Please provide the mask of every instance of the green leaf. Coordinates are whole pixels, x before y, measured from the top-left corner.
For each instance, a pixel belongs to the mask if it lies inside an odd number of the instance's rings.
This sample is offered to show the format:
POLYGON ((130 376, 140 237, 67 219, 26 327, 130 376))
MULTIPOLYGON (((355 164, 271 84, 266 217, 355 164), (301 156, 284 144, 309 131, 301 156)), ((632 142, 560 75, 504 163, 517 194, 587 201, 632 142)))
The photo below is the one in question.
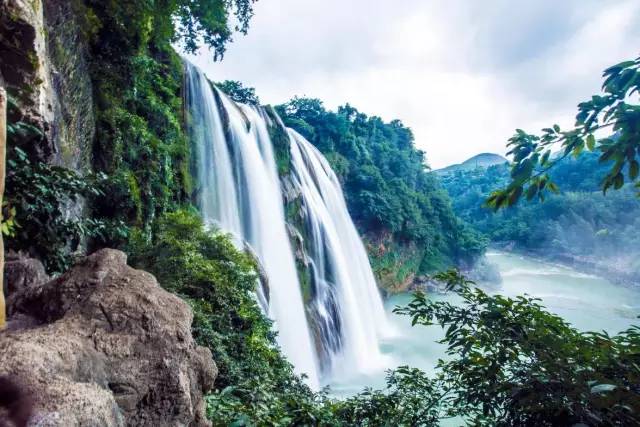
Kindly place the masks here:
POLYGON ((624 185, 624 178, 622 174, 623 173, 619 173, 615 176, 614 181, 614 189, 618 190, 619 189, 624 185))
POLYGON ((633 180, 637 179, 640 171, 640 166, 638 161, 636 160, 632 160, 629 166, 629 176, 631 180, 633 180))
POLYGON ((523 187, 521 186, 517 186, 512 192, 509 197, 508 202, 509 206, 513 205, 518 201, 521 196, 523 192, 523 187))
POLYGON ((540 162, 541 165, 544 166, 546 165, 550 156, 551 152, 550 150, 547 150, 543 155, 540 162))
POLYGON ((590 151, 594 151, 596 142, 595 137, 593 134, 589 134, 587 137, 586 142, 587 146, 590 151))
POLYGON ((636 61, 632 60, 628 60, 619 63, 608 68, 605 71, 606 74, 610 73, 614 71, 619 70, 630 67, 636 64, 636 61))

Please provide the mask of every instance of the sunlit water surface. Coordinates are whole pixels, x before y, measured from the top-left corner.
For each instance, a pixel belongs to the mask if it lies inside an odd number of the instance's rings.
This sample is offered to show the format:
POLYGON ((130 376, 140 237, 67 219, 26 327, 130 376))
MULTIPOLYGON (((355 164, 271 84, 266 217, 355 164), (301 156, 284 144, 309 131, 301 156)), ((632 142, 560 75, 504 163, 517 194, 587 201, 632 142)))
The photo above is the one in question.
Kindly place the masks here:
MULTIPOLYGON (((503 279, 500 285, 481 285, 486 291, 513 297, 518 295, 525 294, 542 299, 542 303, 548 310, 561 316, 580 330, 606 331, 614 334, 634 324, 640 324, 640 290, 613 284, 602 278, 580 272, 570 268, 539 261, 528 257, 502 252, 489 252, 487 256, 490 262, 497 266, 503 279)), ((411 327, 409 318, 391 313, 394 307, 405 305, 413 299, 408 293, 392 297, 385 302, 385 308, 390 321, 395 328, 396 334, 381 343, 381 352, 388 357, 388 370, 405 364, 431 373, 439 358, 444 356, 444 347, 436 342, 444 335, 439 327, 411 327)), ((365 375, 337 378, 331 385, 331 394, 340 397, 352 395, 367 387, 382 388, 385 384, 385 369, 365 375)), ((441 295, 431 293, 432 300, 455 302, 458 298, 453 294, 441 295)))

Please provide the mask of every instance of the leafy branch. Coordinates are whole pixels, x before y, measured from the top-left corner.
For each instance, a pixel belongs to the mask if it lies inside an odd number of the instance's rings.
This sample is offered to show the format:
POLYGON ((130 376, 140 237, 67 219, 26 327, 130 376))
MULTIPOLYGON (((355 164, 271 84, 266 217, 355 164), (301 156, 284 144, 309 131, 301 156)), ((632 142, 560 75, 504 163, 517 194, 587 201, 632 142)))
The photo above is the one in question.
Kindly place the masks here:
POLYGON ((113 221, 90 217, 84 218, 71 212, 80 200, 100 197, 104 197, 103 187, 107 181, 107 176, 101 173, 85 176, 81 176, 70 170, 38 162, 32 163, 25 152, 14 146, 12 155, 8 161, 7 185, 8 195, 4 211, 10 213, 7 220, 10 224, 3 223, 2 228, 9 236, 8 247, 15 250, 35 251, 43 260, 48 270, 52 272, 61 272, 69 266, 71 253, 79 247, 86 238, 93 238, 103 241, 114 239, 124 239, 129 231, 121 221, 113 221))
POLYGON ((639 369, 640 329, 634 326, 612 337, 603 332, 579 332, 561 318, 545 311, 538 299, 525 296, 511 298, 500 295, 489 295, 454 269, 433 277, 446 283, 448 289, 457 293, 463 301, 457 304, 432 300, 419 293, 408 306, 396 308, 395 313, 411 316, 413 324, 441 326, 445 333, 441 343, 447 347, 448 359, 438 361, 436 396, 451 396, 451 400, 439 401, 441 411, 464 418, 469 425, 503 426, 522 425, 548 426, 581 424, 599 426, 638 424, 640 411, 639 369))
POLYGON ((622 62, 606 69, 603 74, 602 95, 594 95, 591 100, 579 104, 574 129, 563 130, 557 124, 543 130, 540 136, 527 133, 518 128, 515 135, 509 139, 507 146, 511 148, 508 154, 514 157, 510 175, 511 181, 507 187, 493 192, 486 201, 486 205, 496 210, 514 205, 524 196, 528 201, 537 197, 542 201, 548 191, 557 193, 559 188, 549 177, 548 171, 570 156, 578 157, 586 150, 600 152, 599 162, 604 163, 614 163, 600 185, 605 194, 609 188, 620 189, 627 182, 633 182, 640 191, 640 166, 638 159, 640 152, 640 106, 637 102, 640 95, 640 57, 634 60, 622 62), (604 129, 611 129, 612 136, 600 139, 596 139, 596 133, 604 129), (559 153, 554 156, 554 152, 559 146, 559 153))

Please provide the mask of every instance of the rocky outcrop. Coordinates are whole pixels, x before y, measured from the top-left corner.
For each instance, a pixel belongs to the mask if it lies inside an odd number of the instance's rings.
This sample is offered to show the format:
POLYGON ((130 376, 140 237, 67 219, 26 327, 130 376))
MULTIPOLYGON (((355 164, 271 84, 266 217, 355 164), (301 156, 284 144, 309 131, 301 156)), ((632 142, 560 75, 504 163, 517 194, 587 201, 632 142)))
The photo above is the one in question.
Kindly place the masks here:
POLYGON ((212 386, 217 373, 210 350, 196 345, 191 335, 192 313, 185 302, 162 289, 151 274, 127 267, 125 253, 104 249, 90 256, 59 278, 37 285, 23 273, 30 269, 40 275, 38 267, 25 268, 14 265, 14 270, 22 273, 7 278, 11 281, 20 278, 9 308, 10 320, 28 317, 32 323, 22 321, 23 328, 10 328, 0 334, 0 374, 13 375, 23 382, 34 397, 36 414, 31 424, 45 426, 195 426, 206 425, 203 396, 212 386))
POLYGON ((367 232, 363 239, 378 285, 385 294, 395 294, 409 291, 416 280, 425 251, 412 242, 402 242, 397 239, 389 231, 367 232))

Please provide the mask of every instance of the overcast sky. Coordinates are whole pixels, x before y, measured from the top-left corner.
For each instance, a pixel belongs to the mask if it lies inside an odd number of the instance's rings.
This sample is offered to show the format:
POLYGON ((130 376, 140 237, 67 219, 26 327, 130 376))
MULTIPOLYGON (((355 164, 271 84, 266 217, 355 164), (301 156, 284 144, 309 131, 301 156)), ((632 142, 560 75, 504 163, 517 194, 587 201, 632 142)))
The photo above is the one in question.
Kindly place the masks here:
POLYGON ((426 151, 429 164, 436 168, 459 162, 479 152, 505 153, 505 143, 517 127, 533 132, 554 123, 571 125, 579 102, 598 92, 603 68, 640 55, 640 1, 632 0, 259 0, 248 36, 237 35, 222 62, 214 64, 209 53, 203 52, 194 60, 214 80, 234 79, 254 87, 263 103, 280 104, 297 95, 321 98, 330 110, 348 102, 366 114, 381 116, 384 120, 400 119, 414 131, 417 146, 426 151))

